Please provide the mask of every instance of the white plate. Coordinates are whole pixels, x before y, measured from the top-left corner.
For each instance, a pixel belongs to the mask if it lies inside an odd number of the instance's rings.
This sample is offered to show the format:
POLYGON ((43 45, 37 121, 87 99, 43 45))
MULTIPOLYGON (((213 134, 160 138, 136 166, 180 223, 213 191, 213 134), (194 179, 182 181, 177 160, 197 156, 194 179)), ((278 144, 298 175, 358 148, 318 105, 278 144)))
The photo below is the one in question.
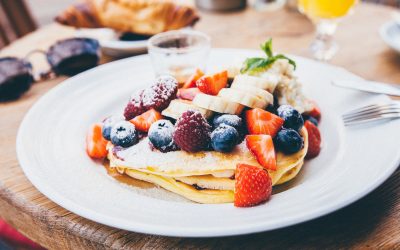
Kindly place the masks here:
MULTIPOLYGON (((305 163, 300 175, 288 185, 293 188, 274 194, 268 203, 251 208, 237 208, 230 204, 211 205, 186 202, 180 197, 158 188, 141 189, 124 185, 109 177, 100 163, 91 160, 85 153, 85 134, 90 124, 101 120, 108 115, 121 111, 133 90, 143 87, 153 76, 149 56, 138 56, 103 65, 69 79, 57 86, 38 101, 29 111, 21 125, 17 140, 17 152, 20 163, 27 177, 43 194, 61 206, 81 216, 109 226, 144 233, 174 236, 198 237, 236 235, 276 229, 302 222, 330 213, 355 201, 373 190, 391 175, 399 164, 400 120, 359 128, 345 128, 340 118, 343 112, 361 105, 389 98, 333 87, 329 82, 334 79, 360 79, 343 69, 295 56, 298 66, 297 74, 304 83, 305 92, 321 106, 323 117, 320 127, 323 138, 323 149, 319 157, 305 163)), ((217 49, 212 51, 209 68, 228 64, 237 58, 258 55, 258 51, 248 50, 217 49)))
POLYGON ((396 21, 392 21, 383 25, 380 30, 380 34, 385 43, 393 49, 400 53, 400 22, 396 21))

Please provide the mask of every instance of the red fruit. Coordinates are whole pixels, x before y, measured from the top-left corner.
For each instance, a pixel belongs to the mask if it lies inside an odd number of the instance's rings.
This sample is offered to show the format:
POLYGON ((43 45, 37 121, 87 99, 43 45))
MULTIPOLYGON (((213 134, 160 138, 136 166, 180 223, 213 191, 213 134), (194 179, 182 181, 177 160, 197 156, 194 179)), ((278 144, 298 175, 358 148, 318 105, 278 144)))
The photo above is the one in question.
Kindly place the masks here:
POLYGON ((284 120, 278 116, 267 111, 257 108, 250 110, 246 111, 246 122, 249 134, 266 134, 275 137, 278 132, 283 126, 284 120))
POLYGON ((199 111, 189 110, 182 114, 182 115, 177 121, 175 125, 175 130, 173 135, 173 139, 176 144, 183 150, 190 152, 196 152, 208 149, 209 148, 210 140, 211 127, 206 120, 199 111))
POLYGON ((313 105, 313 109, 310 111, 306 113, 308 115, 312 117, 313 117, 319 121, 321 118, 321 111, 316 102, 315 101, 311 101, 311 102, 313 105))
POLYGON ((177 97, 181 99, 188 100, 192 101, 197 94, 202 92, 197 88, 180 88, 182 89, 178 89, 177 97))
POLYGON ((102 131, 102 124, 98 123, 96 123, 91 126, 87 134, 86 139, 86 148, 87 154, 91 157, 96 159, 100 159, 106 157, 107 155, 107 151, 106 147, 108 142, 107 140, 103 138, 102 131))
POLYGON ((312 122, 308 121, 306 121, 304 125, 306 127, 308 134, 308 150, 306 156, 307 159, 310 159, 315 157, 319 155, 321 148, 321 137, 320 132, 317 126, 315 126, 312 122))
POLYGON ((200 69, 196 69, 196 72, 191 76, 190 76, 184 84, 182 88, 192 88, 196 87, 196 82, 200 77, 204 76, 204 74, 200 69))
POLYGON ((131 98, 126 107, 124 111, 124 115, 126 120, 130 120, 136 116, 140 115, 145 112, 153 108, 160 112, 166 108, 167 108, 171 101, 176 98, 178 88, 178 84, 175 78, 168 76, 163 76, 156 79, 155 83, 150 87, 146 89, 137 91, 131 98))
POLYGON ((152 124, 158 120, 162 119, 162 114, 153 109, 150 109, 144 113, 138 116, 129 121, 134 124, 136 129, 143 132, 147 132, 152 124))
POLYGON ((256 158, 259 164, 261 165, 266 169, 272 170, 276 170, 276 159, 274 146, 272 138, 270 135, 247 135, 246 138, 246 143, 247 147, 252 153, 256 158))
POLYGON ((248 207, 252 206, 257 205, 267 200, 271 197, 272 189, 272 182, 268 172, 259 167, 243 164, 238 164, 236 168, 235 175, 234 205, 237 207, 248 207))
POLYGON ((196 84, 200 91, 206 94, 213 95, 217 95, 221 89, 226 87, 228 82, 228 73, 225 69, 225 71, 220 72, 213 75, 209 75, 203 76, 199 79, 197 80, 196 84))

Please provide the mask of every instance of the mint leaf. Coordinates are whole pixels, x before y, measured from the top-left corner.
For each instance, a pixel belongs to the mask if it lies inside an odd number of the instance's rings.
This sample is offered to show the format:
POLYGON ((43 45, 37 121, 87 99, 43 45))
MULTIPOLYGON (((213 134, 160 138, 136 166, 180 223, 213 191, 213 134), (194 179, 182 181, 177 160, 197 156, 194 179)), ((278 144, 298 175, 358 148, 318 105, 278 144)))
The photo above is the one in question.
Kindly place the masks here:
POLYGON ((281 54, 277 54, 279 55, 274 56, 275 58, 280 59, 287 59, 292 66, 293 64, 294 69, 296 69, 296 65, 295 61, 294 61, 291 59, 281 54))
POLYGON ((261 44, 261 49, 265 52, 268 57, 272 57, 273 56, 272 47, 272 40, 271 37, 268 41, 263 44, 261 44))

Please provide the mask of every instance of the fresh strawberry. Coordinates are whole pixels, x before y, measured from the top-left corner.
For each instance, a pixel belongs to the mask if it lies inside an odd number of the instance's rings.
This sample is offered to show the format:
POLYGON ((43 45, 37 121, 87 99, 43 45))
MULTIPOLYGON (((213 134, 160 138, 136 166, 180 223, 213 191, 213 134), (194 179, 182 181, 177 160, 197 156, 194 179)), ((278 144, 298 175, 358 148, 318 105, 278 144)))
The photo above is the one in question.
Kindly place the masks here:
POLYGON ((276 162, 275 151, 273 141, 271 136, 269 135, 247 135, 246 138, 246 143, 247 147, 252 153, 256 158, 259 164, 263 166, 266 169, 272 170, 276 170, 276 162))
POLYGON ((131 123, 134 124, 136 129, 143 132, 147 132, 152 124, 158 120, 162 119, 162 114, 153 109, 150 109, 144 113, 130 120, 131 123))
POLYGON ((192 88, 196 87, 196 81, 203 76, 204 76, 204 74, 200 69, 196 69, 196 72, 191 76, 190 76, 184 84, 182 88, 192 88))
POLYGON ((314 101, 309 101, 312 103, 313 107, 314 108, 310 111, 306 113, 308 115, 318 120, 319 122, 321 118, 321 111, 316 102, 314 101))
POLYGON ((228 73, 225 69, 225 71, 220 72, 213 75, 209 75, 203 76, 199 79, 196 82, 197 87, 201 90, 200 91, 206 94, 213 95, 217 95, 221 89, 227 86, 228 80, 228 73))
POLYGON ((284 120, 278 116, 267 111, 257 108, 246 111, 246 122, 249 134, 266 134, 270 136, 274 138, 277 133, 283 126, 284 120))
POLYGON ((96 123, 91 126, 87 134, 86 139, 86 148, 87 154, 91 157, 96 159, 100 159, 106 157, 107 155, 107 151, 106 146, 108 142, 107 141, 107 140, 103 138, 102 131, 102 124, 98 123, 96 123))
POLYGON ((178 89, 178 92, 177 97, 181 99, 188 100, 192 101, 197 94, 202 92, 197 88, 180 88, 182 89, 178 89))
POLYGON ((268 200, 271 196, 272 188, 272 182, 268 172, 259 167, 243 164, 238 164, 236 168, 235 175, 234 205, 237 207, 248 207, 256 205, 268 200))
POLYGON ((306 127, 308 134, 308 150, 306 156, 306 158, 310 159, 315 157, 319 155, 321 148, 321 137, 320 132, 317 126, 315 126, 312 122, 308 121, 306 121, 304 125, 306 127))

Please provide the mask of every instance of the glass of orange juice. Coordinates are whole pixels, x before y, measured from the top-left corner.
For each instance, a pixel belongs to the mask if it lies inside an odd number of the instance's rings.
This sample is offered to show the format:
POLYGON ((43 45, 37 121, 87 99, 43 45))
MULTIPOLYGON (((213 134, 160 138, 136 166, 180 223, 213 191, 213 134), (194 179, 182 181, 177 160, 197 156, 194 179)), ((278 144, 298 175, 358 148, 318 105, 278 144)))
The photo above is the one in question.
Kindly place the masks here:
POLYGON ((311 51, 316 59, 326 61, 331 59, 335 55, 338 50, 338 46, 333 37, 339 21, 351 11, 353 6, 359 1, 357 0, 298 0, 298 6, 300 11, 309 17, 316 26, 316 35, 315 39, 311 45, 311 51))

